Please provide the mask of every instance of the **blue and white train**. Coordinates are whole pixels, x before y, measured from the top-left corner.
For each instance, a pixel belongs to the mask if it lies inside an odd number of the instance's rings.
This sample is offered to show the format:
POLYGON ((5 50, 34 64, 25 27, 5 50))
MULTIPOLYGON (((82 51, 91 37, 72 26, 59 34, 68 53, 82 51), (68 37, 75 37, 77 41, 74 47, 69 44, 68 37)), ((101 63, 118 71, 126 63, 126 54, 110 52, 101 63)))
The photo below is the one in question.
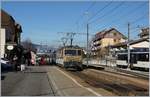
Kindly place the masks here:
MULTIPOLYGON (((142 69, 149 70, 150 63, 149 58, 149 53, 150 53, 148 48, 145 48, 141 49, 135 49, 130 51, 130 68, 133 69, 142 69)), ((128 52, 126 51, 121 51, 117 53, 117 62, 116 63, 117 67, 127 68, 128 66, 128 52)))

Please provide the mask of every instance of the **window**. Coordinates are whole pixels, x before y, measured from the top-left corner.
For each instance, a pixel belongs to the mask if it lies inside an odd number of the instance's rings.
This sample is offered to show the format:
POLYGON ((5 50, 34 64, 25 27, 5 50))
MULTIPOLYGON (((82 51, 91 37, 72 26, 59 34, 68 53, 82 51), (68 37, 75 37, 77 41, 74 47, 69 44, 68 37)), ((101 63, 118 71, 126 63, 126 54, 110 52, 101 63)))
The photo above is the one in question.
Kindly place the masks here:
POLYGON ((81 55, 82 51, 81 53, 81 50, 65 50, 65 55, 72 56, 77 56, 81 55))
POLYGON ((112 34, 115 36, 118 34, 115 32, 112 34))
POLYGON ((127 60, 127 54, 118 54, 118 60, 127 60))
POLYGON ((146 54, 138 54, 138 59, 139 57, 138 61, 149 61, 149 54, 148 53, 146 54))
POLYGON ((65 50, 65 55, 74 56, 76 55, 76 50, 65 50))

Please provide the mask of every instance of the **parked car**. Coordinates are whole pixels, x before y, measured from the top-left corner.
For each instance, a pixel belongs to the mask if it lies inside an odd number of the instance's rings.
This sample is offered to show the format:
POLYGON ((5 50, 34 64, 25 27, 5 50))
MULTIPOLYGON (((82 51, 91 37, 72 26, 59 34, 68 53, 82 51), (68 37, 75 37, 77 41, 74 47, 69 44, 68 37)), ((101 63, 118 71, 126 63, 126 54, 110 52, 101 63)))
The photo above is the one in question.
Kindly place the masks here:
POLYGON ((3 58, 2 57, 0 61, 1 65, 1 69, 2 73, 4 71, 9 71, 13 69, 13 65, 11 64, 10 64, 9 60, 3 58))

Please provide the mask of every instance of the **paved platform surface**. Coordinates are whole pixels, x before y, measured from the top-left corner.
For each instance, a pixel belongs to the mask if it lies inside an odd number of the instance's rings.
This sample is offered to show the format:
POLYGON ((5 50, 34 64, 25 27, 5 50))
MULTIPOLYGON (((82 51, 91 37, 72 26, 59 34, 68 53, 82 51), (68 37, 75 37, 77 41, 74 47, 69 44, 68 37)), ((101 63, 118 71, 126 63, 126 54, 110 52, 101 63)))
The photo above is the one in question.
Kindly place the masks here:
POLYGON ((53 95, 60 96, 95 96, 100 94, 97 94, 89 88, 81 85, 74 79, 69 76, 55 66, 30 66, 24 72, 18 71, 20 72, 10 72, 2 73, 1 88, 1 95, 4 96, 55 96, 53 95))
POLYGON ((35 69, 31 69, 31 68, 24 72, 25 73, 18 71, 20 72, 12 72, 2 73, 1 88, 1 95, 4 96, 53 96, 54 94, 52 90, 51 86, 49 82, 49 79, 48 79, 46 71, 42 70, 42 73, 40 67, 37 71, 36 67, 35 69))
POLYGON ((61 71, 56 67, 50 67, 52 68, 48 68, 48 75, 51 81, 54 88, 55 88, 54 91, 56 95, 67 96, 96 96, 99 94, 95 95, 97 94, 92 92, 94 91, 90 92, 92 91, 88 88, 84 87, 78 83, 75 79, 73 79, 69 76, 64 73, 66 72, 61 71))

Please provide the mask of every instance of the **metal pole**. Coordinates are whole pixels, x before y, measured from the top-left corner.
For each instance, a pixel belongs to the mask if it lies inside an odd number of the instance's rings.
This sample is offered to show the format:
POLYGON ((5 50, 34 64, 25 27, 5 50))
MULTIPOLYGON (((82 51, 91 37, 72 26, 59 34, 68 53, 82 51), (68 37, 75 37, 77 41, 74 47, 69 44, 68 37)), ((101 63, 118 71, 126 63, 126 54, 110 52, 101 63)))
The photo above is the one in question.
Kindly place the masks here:
POLYGON ((89 45, 89 26, 87 22, 87 66, 88 66, 89 54, 89 47, 88 49, 89 45))
POLYGON ((128 53, 128 67, 126 68, 130 69, 130 42, 129 44, 130 40, 130 23, 128 23, 128 41, 127 45, 128 53))
MULTIPOLYGON (((148 53, 149 51, 149 57, 150 55, 150 40, 149 43, 149 48, 148 53)), ((149 33, 149 40, 150 38, 150 31, 149 33)), ((150 63, 150 56, 149 58, 149 65, 150 63)), ((150 27, 149 25, 148 29, 150 28, 150 27)), ((148 31, 149 31, 150 30, 148 30, 148 31)))
POLYGON ((88 15, 89 15, 87 11, 85 14, 87 15, 87 51, 86 55, 87 53, 86 58, 87 66, 88 68, 89 62, 88 64, 89 58, 89 29, 88 18, 89 20, 88 15))
POLYGON ((71 44, 70 45, 72 46, 73 37, 72 39, 71 37, 71 44))

